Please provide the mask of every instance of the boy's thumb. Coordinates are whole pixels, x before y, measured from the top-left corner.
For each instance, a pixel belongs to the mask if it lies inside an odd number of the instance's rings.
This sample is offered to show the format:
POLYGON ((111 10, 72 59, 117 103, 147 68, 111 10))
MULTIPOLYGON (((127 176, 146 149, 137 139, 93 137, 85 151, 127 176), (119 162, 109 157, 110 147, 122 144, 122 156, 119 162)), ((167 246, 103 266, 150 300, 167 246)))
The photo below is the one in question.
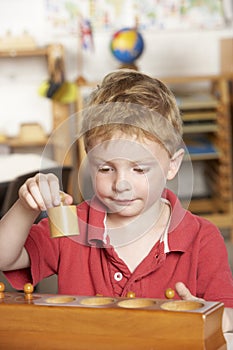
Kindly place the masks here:
POLYGON ((178 282, 177 284, 176 282, 175 288, 176 286, 176 290, 178 294, 182 300, 192 300, 196 298, 191 294, 191 293, 187 287, 186 287, 184 283, 180 282, 178 282))

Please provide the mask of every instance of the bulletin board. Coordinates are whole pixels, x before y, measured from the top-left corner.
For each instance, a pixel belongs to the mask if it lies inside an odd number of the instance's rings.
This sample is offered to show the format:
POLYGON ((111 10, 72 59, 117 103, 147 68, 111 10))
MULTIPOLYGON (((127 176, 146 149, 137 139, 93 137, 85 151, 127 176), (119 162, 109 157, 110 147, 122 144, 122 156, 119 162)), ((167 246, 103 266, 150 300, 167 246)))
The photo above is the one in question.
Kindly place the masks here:
POLYGON ((169 30, 206 29, 215 29, 222 28, 227 25, 226 12, 228 15, 232 10, 231 0, 142 0, 67 0, 45 0, 46 13, 48 26, 48 31, 59 34, 76 34, 79 30, 79 22, 85 19, 89 20, 94 31, 101 31, 114 30, 128 26, 136 26, 141 30, 169 30))

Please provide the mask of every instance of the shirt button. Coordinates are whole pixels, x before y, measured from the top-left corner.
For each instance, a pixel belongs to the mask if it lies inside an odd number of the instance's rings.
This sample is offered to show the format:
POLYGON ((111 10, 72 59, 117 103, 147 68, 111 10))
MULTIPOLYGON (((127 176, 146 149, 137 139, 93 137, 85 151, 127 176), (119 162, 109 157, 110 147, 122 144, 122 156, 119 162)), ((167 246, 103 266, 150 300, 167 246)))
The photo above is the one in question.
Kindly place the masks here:
POLYGON ((116 272, 114 275, 114 279, 117 281, 121 281, 123 277, 122 273, 120 272, 116 272))

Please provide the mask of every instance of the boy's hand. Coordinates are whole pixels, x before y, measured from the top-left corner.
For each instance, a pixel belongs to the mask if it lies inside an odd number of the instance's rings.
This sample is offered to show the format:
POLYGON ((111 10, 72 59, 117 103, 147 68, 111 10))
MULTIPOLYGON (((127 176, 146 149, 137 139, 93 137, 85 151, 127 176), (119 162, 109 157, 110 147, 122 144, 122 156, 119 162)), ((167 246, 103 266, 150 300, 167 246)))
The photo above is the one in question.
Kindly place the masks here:
MULTIPOLYGON (((59 205, 61 200, 60 197, 59 182, 58 177, 51 173, 47 174, 38 173, 33 177, 26 180, 19 190, 19 198, 24 207, 38 211, 42 211, 46 210, 51 207, 59 205)), ((73 199, 70 195, 66 194, 65 195, 64 203, 68 205, 72 204, 73 199)))
MULTIPOLYGON (((233 332, 233 309, 231 308, 224 308, 222 323, 222 327, 223 333, 228 332, 233 332)), ((178 282, 175 287, 178 294, 183 300, 191 300, 198 301, 202 302, 206 300, 199 298, 198 298, 192 295, 187 287, 182 282, 178 282)))
POLYGON ((179 282, 175 285, 178 295, 182 298, 180 299, 185 300, 204 301, 204 299, 199 298, 192 295, 188 288, 186 287, 184 283, 180 282, 179 282))

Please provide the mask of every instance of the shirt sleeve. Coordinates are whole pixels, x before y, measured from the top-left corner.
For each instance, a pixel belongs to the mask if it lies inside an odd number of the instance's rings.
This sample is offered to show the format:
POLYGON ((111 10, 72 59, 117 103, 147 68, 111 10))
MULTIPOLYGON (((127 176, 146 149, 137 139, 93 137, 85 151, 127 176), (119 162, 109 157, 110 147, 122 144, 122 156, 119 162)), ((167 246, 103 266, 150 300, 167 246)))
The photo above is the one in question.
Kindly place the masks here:
POLYGON ((59 259, 60 243, 59 239, 54 238, 50 238, 50 234, 48 220, 47 218, 42 220, 37 224, 32 226, 28 237, 25 243, 25 247, 29 255, 31 266, 30 264, 30 268, 4 272, 6 277, 14 289, 23 290, 24 284, 27 283, 31 283, 35 285, 40 282, 44 278, 51 276, 49 275, 57 274, 58 270, 59 259))
POLYGON ((233 307, 233 278, 228 259, 228 254, 223 237, 216 227, 210 223, 205 230, 200 241, 200 251, 197 275, 198 286, 197 291, 197 296, 209 301, 219 301, 224 303, 226 307, 233 307))

